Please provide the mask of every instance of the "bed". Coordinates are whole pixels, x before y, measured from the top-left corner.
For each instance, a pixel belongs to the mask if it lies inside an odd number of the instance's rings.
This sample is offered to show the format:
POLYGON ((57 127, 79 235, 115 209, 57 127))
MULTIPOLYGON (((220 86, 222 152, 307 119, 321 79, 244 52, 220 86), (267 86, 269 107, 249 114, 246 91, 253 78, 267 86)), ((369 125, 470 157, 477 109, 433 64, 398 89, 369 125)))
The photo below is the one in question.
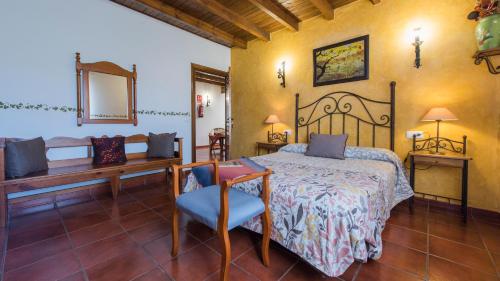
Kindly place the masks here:
MULTIPOLYGON (((394 151, 394 125, 395 83, 391 82, 391 101, 380 101, 365 98, 351 92, 336 92, 330 93, 309 104, 300 107, 298 93, 296 99, 295 143, 283 147, 276 153, 250 158, 255 162, 273 170, 270 180, 271 193, 270 206, 273 224, 271 239, 282 245, 328 276, 340 276, 356 260, 365 262, 369 259, 378 259, 382 253, 382 240, 381 235, 392 208, 400 202, 412 196, 413 192, 408 183, 404 167, 394 151), (310 132, 325 133, 345 132, 351 130, 357 135, 350 134, 351 141, 356 145, 346 147, 345 160, 304 156, 308 144, 299 142, 299 135, 304 133, 306 143, 310 132), (381 130, 389 130, 389 148, 376 148, 377 141, 376 134, 381 130), (366 141, 366 133, 372 147, 359 146, 361 142, 366 141), (387 110, 378 109, 376 115, 371 107, 387 107, 387 110)), ((254 180, 233 187, 257 195, 260 188, 260 181, 254 180)), ((260 219, 256 218, 245 223, 242 227, 261 233, 260 219)), ((183 190, 186 192, 200 187, 191 173, 183 190)))

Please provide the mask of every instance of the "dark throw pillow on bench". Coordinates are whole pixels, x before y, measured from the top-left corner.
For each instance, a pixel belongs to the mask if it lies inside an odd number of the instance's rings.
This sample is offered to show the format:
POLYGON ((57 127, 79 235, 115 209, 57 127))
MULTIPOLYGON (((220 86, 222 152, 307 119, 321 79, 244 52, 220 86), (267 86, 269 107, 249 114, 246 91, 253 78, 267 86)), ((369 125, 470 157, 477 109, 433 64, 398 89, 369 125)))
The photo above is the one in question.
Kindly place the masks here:
POLYGON ((344 134, 340 135, 314 134, 314 133, 310 135, 310 140, 309 144, 305 153, 306 156, 311 156, 329 158, 345 160, 344 153, 346 144, 348 136, 344 134))
POLYGON ((148 157, 155 157, 170 158, 174 157, 174 144, 176 133, 171 133, 157 134, 149 133, 148 149, 147 154, 148 152, 148 157))
POLYGON ((91 138, 94 154, 93 163, 97 165, 112 164, 123 163, 127 161, 127 158, 125 152, 125 137, 117 137, 109 138, 103 137, 105 138, 91 138))
POLYGON ((22 177, 28 174, 41 171, 44 171, 48 169, 45 147, 45 143, 42 137, 39 137, 34 139, 17 141, 6 140, 5 154, 6 166, 5 173, 7 178, 11 178, 22 177))

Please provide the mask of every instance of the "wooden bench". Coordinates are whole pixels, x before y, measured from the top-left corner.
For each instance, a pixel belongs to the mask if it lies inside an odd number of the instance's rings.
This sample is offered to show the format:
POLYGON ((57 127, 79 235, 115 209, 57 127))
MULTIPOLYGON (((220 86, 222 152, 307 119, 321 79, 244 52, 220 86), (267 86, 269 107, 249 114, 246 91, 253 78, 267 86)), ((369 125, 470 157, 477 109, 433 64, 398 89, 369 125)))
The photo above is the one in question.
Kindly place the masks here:
MULTIPOLYGON (((80 138, 60 137, 56 137, 51 139, 46 140, 46 151, 53 149, 84 147, 87 157, 49 161, 48 164, 49 168, 47 171, 34 173, 28 175, 20 178, 10 179, 6 179, 5 174, 5 142, 6 138, 0 138, 0 222, 2 226, 6 226, 8 215, 8 195, 13 193, 30 191, 43 188, 83 182, 99 179, 108 179, 110 184, 113 196, 116 200, 120 187, 120 176, 134 173, 158 170, 165 170, 167 174, 167 182, 169 169, 173 164, 182 164, 182 138, 175 138, 176 148, 174 158, 148 158, 146 152, 131 153, 127 153, 127 162, 122 164, 102 165, 93 165, 91 137, 80 138)), ((148 136, 140 134, 126 137, 125 144, 144 143, 148 143, 148 136)), ((77 188, 85 188, 85 186, 77 188)))

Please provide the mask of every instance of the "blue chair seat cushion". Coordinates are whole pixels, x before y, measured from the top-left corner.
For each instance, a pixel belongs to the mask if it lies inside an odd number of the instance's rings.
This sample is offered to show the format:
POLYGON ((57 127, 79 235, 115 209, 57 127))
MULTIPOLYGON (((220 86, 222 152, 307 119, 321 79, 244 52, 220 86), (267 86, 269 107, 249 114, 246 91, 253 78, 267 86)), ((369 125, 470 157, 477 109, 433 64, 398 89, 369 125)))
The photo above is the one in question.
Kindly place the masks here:
MULTIPOLYGON (((176 200, 176 204, 179 209, 191 216, 196 220, 203 223, 213 229, 217 231, 218 219, 220 212, 220 185, 212 185, 197 190, 180 195, 176 200)), ((260 198, 232 188, 228 192, 228 205, 229 209, 228 224, 228 231, 240 225, 254 217, 265 212, 265 207, 263 202, 260 198)))

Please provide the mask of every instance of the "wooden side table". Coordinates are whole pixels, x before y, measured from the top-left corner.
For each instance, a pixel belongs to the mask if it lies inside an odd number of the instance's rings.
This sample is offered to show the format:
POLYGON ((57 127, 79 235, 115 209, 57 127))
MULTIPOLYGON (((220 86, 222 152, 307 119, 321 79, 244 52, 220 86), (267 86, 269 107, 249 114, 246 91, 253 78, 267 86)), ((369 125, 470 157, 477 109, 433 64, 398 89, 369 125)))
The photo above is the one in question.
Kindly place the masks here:
POLYGON ((257 155, 261 155, 260 154, 261 149, 267 149, 267 153, 276 152, 282 147, 287 145, 289 143, 285 143, 279 142, 281 143, 260 142, 257 142, 257 155))
MULTIPOLYGON (((462 180, 461 209, 464 222, 467 222, 467 211, 468 189, 468 163, 472 158, 462 153, 456 153, 448 152, 445 154, 433 154, 425 150, 415 151, 409 152, 410 168, 410 184, 413 190, 415 190, 415 165, 420 164, 430 166, 439 166, 461 168, 462 172, 462 180)), ((410 209, 413 205, 413 198, 410 199, 410 209)))

